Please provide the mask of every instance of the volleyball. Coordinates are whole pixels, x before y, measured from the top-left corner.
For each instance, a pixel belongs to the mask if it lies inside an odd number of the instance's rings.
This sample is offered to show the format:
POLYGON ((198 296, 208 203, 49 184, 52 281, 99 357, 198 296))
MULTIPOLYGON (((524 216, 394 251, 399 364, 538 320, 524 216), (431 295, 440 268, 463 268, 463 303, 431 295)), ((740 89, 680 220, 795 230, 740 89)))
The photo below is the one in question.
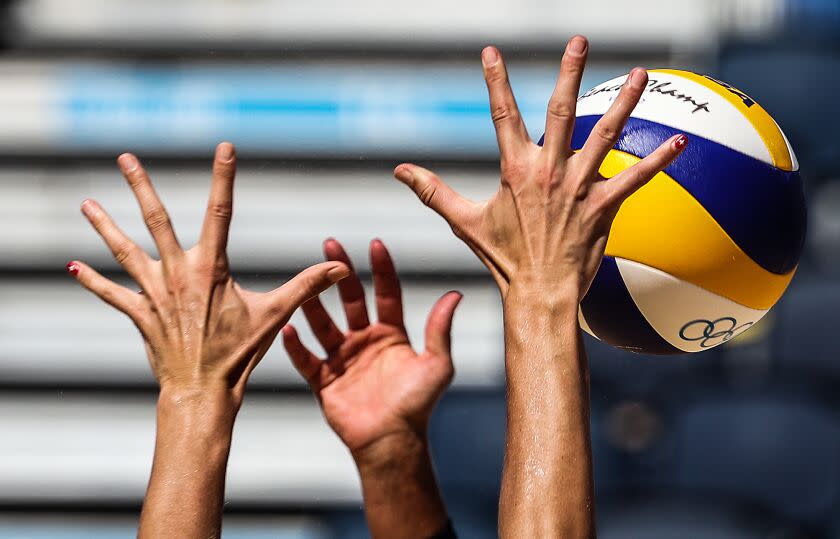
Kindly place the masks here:
MULTIPOLYGON (((703 351, 725 343, 753 326, 779 300, 795 273, 803 247, 806 225, 806 209, 797 160, 788 140, 774 119, 746 93, 710 77, 681 70, 650 70, 648 85, 613 149, 602 164, 601 173, 607 179, 638 162, 669 137, 682 132, 690 138, 686 149, 673 163, 625 201, 614 220, 600 269, 580 306, 579 323, 586 332, 618 348, 648 354, 672 354, 703 351)), ((579 151, 594 126, 616 98, 626 75, 606 82, 585 92, 579 100, 572 148, 579 151)))

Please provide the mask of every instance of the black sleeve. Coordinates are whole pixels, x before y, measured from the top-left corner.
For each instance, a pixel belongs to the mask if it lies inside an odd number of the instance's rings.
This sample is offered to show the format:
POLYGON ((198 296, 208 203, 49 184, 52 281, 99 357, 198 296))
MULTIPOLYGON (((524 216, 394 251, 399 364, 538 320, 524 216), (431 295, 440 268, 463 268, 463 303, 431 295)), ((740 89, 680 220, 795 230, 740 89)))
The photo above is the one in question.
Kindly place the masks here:
POLYGON ((432 536, 427 539, 457 539, 457 536, 453 527, 451 521, 447 521, 447 522, 443 529, 432 536))

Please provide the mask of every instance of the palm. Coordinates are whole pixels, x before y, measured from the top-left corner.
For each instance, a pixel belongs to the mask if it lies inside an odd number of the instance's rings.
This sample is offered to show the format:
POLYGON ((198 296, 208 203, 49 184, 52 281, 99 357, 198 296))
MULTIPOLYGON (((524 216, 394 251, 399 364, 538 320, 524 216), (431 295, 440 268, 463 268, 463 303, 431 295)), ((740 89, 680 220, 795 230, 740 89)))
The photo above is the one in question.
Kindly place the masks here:
MULTIPOLYGON (((389 256, 381 242, 374 242, 371 248, 379 321, 371 324, 364 307, 364 294, 357 276, 352 275, 344 287, 340 289, 350 329, 342 333, 335 325, 318 299, 314 299, 304 305, 304 313, 327 354, 326 360, 321 360, 303 347, 292 327, 283 330, 286 347, 296 366, 306 378, 319 400, 328 423, 351 450, 356 450, 393 433, 424 430, 431 410, 451 379, 453 372, 448 346, 448 333, 452 315, 460 296, 448 294, 432 309, 427 334, 426 350, 419 355, 411 346, 403 325, 399 282, 389 256)), ((329 259, 349 262, 341 246, 333 239, 324 244, 329 259)))

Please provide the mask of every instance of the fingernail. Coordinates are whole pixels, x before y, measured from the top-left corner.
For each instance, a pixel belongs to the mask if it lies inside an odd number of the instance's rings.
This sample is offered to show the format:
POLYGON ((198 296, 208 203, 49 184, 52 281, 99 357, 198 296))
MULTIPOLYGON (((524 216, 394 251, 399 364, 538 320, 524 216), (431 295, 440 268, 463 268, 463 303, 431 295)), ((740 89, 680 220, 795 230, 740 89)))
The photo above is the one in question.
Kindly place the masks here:
POLYGON ((121 168, 126 171, 133 171, 139 166, 139 162, 135 156, 129 153, 124 153, 118 157, 118 163, 121 168))
POLYGON ((350 272, 349 268, 343 265, 341 265, 333 268, 328 271, 327 276, 329 280, 333 283, 335 283, 349 276, 350 272))
POLYGON ((646 79, 646 71, 641 68, 636 68, 631 71, 630 77, 630 85, 637 88, 644 86, 646 79))
POLYGON ((84 215, 89 218, 93 217, 96 212, 96 205, 91 199, 87 199, 82 202, 81 206, 81 210, 84 215))
POLYGON ((572 53, 579 55, 583 53, 586 47, 586 40, 581 36, 575 36, 569 42, 567 50, 572 53))
POLYGON ((66 269, 70 274, 74 276, 77 275, 80 269, 80 265, 75 261, 71 261, 66 265, 66 269))
POLYGON ((493 47, 486 47, 482 52, 482 61, 485 67, 491 67, 497 63, 499 59, 498 51, 493 47))
POLYGON ((688 142, 688 138, 683 133, 674 140, 673 145, 674 149, 679 150, 684 149, 688 142))
POLYGON ((412 175, 410 171, 407 167, 398 167, 394 172, 395 177, 400 180, 404 182, 410 182, 412 179, 412 175))
POLYGON ((217 158, 222 161, 230 161, 233 157, 234 152, 234 148, 232 144, 227 142, 223 142, 219 144, 217 151, 217 158))

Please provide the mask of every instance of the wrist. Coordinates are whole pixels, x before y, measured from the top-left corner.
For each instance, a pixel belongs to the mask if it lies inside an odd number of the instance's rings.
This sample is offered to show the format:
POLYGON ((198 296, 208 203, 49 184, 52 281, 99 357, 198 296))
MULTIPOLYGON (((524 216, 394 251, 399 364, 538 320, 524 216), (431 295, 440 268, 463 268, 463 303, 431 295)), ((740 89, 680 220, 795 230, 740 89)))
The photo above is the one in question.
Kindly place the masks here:
POLYGON ((173 433, 180 437, 201 438, 224 440, 231 438, 233 425, 239 408, 239 400, 228 390, 188 390, 163 387, 160 392, 157 404, 157 412, 158 430, 173 433))
POLYGON ((548 282, 536 279, 512 279, 503 300, 504 311, 517 310, 524 310, 536 314, 543 312, 560 315, 567 315, 572 313, 576 318, 581 295, 579 286, 573 282, 548 282))
POLYGON ((428 454, 428 439, 425 432, 418 432, 407 429, 403 431, 393 431, 360 448, 351 450, 351 454, 361 474, 367 471, 380 471, 397 468, 406 463, 413 461, 416 456, 428 454))

